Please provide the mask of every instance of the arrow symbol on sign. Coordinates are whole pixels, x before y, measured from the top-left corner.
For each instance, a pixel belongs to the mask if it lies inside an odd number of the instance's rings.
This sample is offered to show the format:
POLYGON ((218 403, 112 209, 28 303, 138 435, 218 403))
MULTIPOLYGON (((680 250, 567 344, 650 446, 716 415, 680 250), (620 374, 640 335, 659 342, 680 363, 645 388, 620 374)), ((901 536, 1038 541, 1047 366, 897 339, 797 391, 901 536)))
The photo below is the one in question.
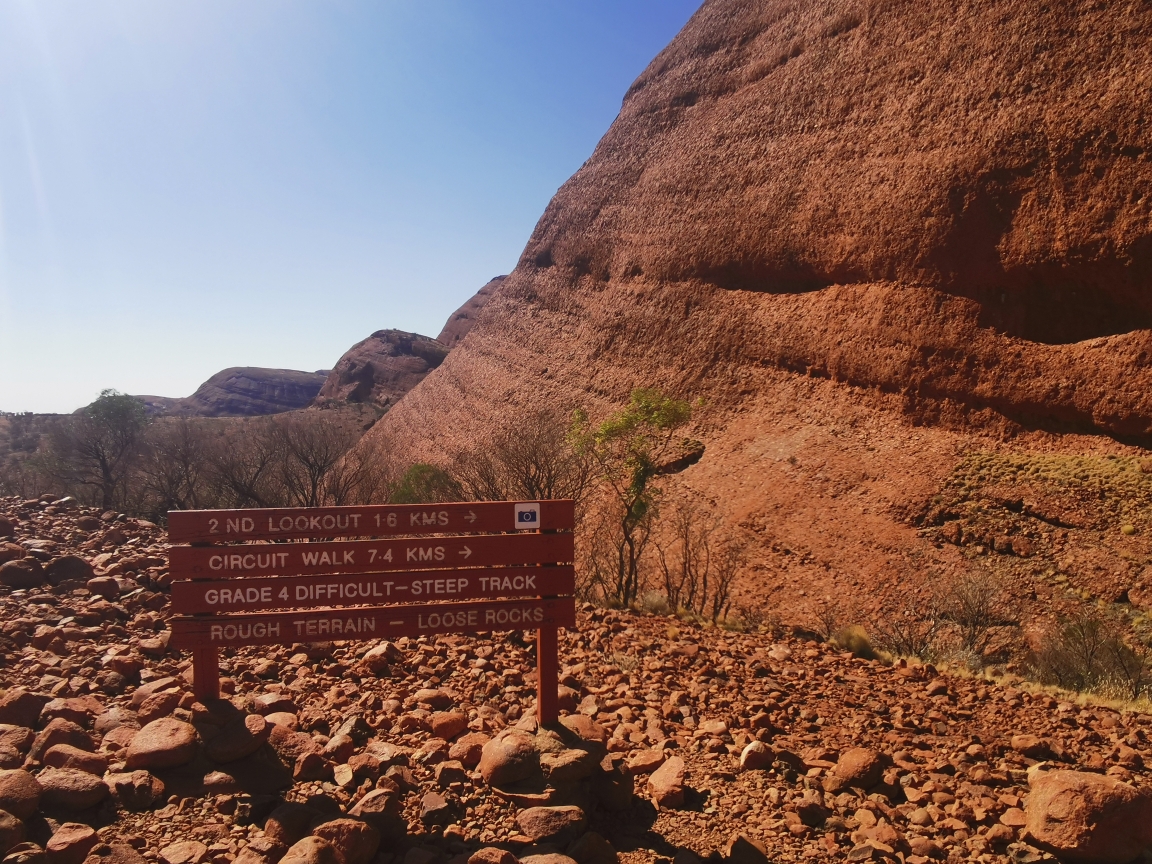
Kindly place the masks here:
POLYGON ((465 521, 467 521, 471 523, 475 522, 477 517, 474 511, 470 510, 467 516, 463 517, 465 521))
POLYGON ((470 547, 464 546, 462 550, 458 553, 463 556, 466 560, 471 554, 470 547))

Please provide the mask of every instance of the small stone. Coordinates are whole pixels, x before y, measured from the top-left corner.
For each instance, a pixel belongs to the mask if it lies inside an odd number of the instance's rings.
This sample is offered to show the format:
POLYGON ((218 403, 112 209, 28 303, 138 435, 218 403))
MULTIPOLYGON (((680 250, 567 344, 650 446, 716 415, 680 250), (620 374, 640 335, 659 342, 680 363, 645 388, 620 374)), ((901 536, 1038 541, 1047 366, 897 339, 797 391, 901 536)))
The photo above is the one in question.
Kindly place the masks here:
POLYGON ((448 759, 458 761, 468 768, 475 768, 480 762, 484 745, 488 743, 490 737, 482 733, 473 732, 461 736, 452 744, 448 752, 448 759))
POLYGON ((315 808, 303 803, 289 802, 277 807, 268 815, 264 825, 264 831, 267 838, 281 847, 289 847, 310 834, 315 827, 325 821, 322 813, 315 808))
POLYGON ((97 844, 85 860, 83 864, 150 864, 147 860, 129 845, 118 843, 108 844, 97 844))
POLYGON ((43 756, 43 763, 47 766, 73 769, 87 772, 102 778, 108 768, 108 758, 103 755, 85 751, 68 744, 57 744, 50 748, 43 756))
POLYGON ((0 857, 6 855, 11 848, 24 841, 25 837, 25 826, 22 820, 5 811, 0 810, 0 857))
POLYGON ((165 787, 162 781, 147 771, 139 770, 133 772, 108 774, 104 780, 111 793, 124 809, 137 812, 150 809, 164 799, 165 787))
POLYGON ((50 767, 42 771, 36 778, 42 789, 42 806, 62 809, 71 811, 82 810, 95 806, 108 797, 109 791, 101 777, 76 769, 50 767))
POLYGON ((8 724, 26 728, 32 728, 38 725, 38 721, 43 707, 51 701, 51 697, 40 694, 34 694, 22 687, 17 686, 8 689, 0 698, 0 723, 8 724))
POLYGON ((601 835, 592 831, 588 831, 570 845, 567 853, 580 864, 618 864, 619 856, 615 848, 601 835))
POLYGON ((0 583, 12 589, 26 589, 38 587, 43 584, 46 580, 42 565, 34 558, 26 558, 9 561, 0 566, 0 583))
POLYGON ((51 720, 47 725, 36 737, 29 751, 29 759, 36 761, 40 760, 49 749, 59 744, 67 744, 82 750, 93 752, 96 748, 91 736, 77 724, 63 718, 58 717, 51 720))
POLYGON ((288 713, 294 716, 298 713, 297 706, 289 695, 282 693, 268 693, 256 697, 254 701, 257 713, 267 716, 276 713, 288 713))
MULTIPOLYGON (((86 585, 87 589, 94 595, 101 596, 111 601, 116 600, 119 596, 119 586, 114 577, 106 576, 97 576, 87 580, 86 585)), ((50 573, 48 581, 52 581, 50 573)))
POLYGON ((134 735, 126 755, 126 765, 130 770, 171 768, 186 764, 195 756, 197 748, 197 736, 193 725, 170 717, 165 717, 151 722, 134 735))
POLYGON ((539 767, 538 756, 533 737, 521 730, 507 728, 483 746, 478 768, 486 784, 500 786, 526 779, 536 773, 539 767))
POLYGON ((1051 742, 1030 734, 1018 734, 1011 737, 1010 744, 1013 750, 1029 758, 1038 759, 1048 759, 1052 757, 1051 742))
POLYGON ((65 823, 58 828, 44 849, 48 855, 48 861, 52 864, 81 864, 101 839, 90 826, 77 823, 65 823))
POLYGON ((161 860, 168 864, 200 864, 208 854, 208 850, 204 843, 194 840, 185 840, 170 844, 161 849, 159 853, 161 860))
POLYGON ((325 758, 335 762, 345 762, 354 754, 356 747, 354 740, 349 736, 344 734, 338 734, 329 739, 322 749, 321 753, 325 758))
POLYGON ((520 864, 577 864, 574 859, 566 855, 557 853, 541 854, 527 855, 519 859, 520 864))
POLYGON ((454 821, 455 809, 443 796, 435 792, 428 792, 422 797, 420 818, 422 823, 429 826, 436 825, 445 825, 454 821))
POLYGON ((378 830, 385 839, 393 840, 404 835, 406 829, 399 789, 376 789, 367 793, 350 811, 351 816, 362 819, 378 830))
POLYGON ((309 836, 300 840, 289 848, 279 864, 343 864, 337 851, 329 842, 319 837, 309 836))
POLYGON ((648 749, 634 750, 627 756, 627 764, 628 768, 634 776, 647 775, 658 769, 664 761, 664 751, 648 749))
POLYGON ((54 559, 45 566, 45 576, 48 582, 53 585, 59 585, 67 581, 71 581, 85 583, 92 578, 94 573, 92 565, 85 559, 75 555, 65 555, 54 559))
POLYGON ((672 756, 665 761, 662 766, 649 777, 647 788, 650 796, 658 808, 674 809, 683 805, 685 792, 684 783, 686 768, 684 761, 680 757, 672 756))
POLYGON ((249 714, 226 724, 222 730, 208 741, 205 746, 206 755, 216 763, 225 764, 239 760, 252 754, 268 739, 272 726, 263 715, 249 714))
POLYGON ((35 813, 39 806, 43 788, 32 774, 22 769, 11 770, 0 770, 0 808, 20 819, 27 819, 35 813))
POLYGON ((517 864, 517 858, 509 851, 495 847, 483 847, 472 854, 467 860, 467 864, 517 864))
POLYGON ((764 770, 771 767, 776 758, 775 753, 772 748, 760 741, 754 740, 745 746, 741 753, 740 760, 741 769, 746 771, 755 770, 764 770))
POLYGON ((3 864, 47 864, 47 854, 42 848, 33 842, 26 841, 17 844, 11 848, 3 859, 3 864))
POLYGON ((352 756, 346 764, 352 771, 355 777, 360 780, 367 779, 374 780, 380 775, 381 761, 377 756, 370 753, 363 753, 352 756))
POLYGON ((1024 827, 1027 823, 1027 817, 1024 811, 1019 808, 1012 807, 1005 810, 998 820, 1002 825, 1012 828, 1018 829, 1024 827))
POLYGON ((150 695, 140 706, 138 712, 138 721, 143 727, 155 720, 171 715, 181 702, 182 694, 178 691, 167 691, 150 695))
POLYGON ((322 823, 313 830, 313 836, 319 837, 329 842, 335 849, 345 864, 368 864, 372 860, 380 846, 381 839, 380 834, 375 828, 360 820, 342 818, 322 823))
POLYGON ((584 832, 587 820, 584 810, 575 806, 553 806, 549 807, 530 807, 516 815, 516 824, 524 834, 536 842, 548 842, 563 846, 584 832))
POLYGON ((104 713, 104 707, 100 701, 91 696, 70 698, 60 698, 54 699, 44 705, 40 715, 40 723, 47 723, 56 718, 61 717, 84 728, 90 728, 97 717, 104 713))
POLYGON ((885 762, 884 757, 879 752, 866 748, 852 748, 842 754, 830 774, 825 780, 824 787, 827 791, 838 792, 846 788, 859 788, 867 790, 878 784, 882 778, 885 762))
POLYGON ((462 733, 467 727, 467 717, 461 712, 435 712, 430 719, 432 732, 434 736, 450 741, 462 733))
POLYGON ((432 711, 442 711, 447 709, 452 705, 453 701, 452 697, 447 693, 442 690, 436 689, 421 689, 416 692, 413 698, 416 703, 427 705, 432 711))
POLYGON ((312 751, 300 755, 295 761, 293 771, 293 779, 300 782, 323 780, 331 776, 332 770, 330 765, 318 752, 312 751))
POLYGON ((596 754, 582 749, 566 749, 556 753, 542 753, 539 758, 540 764, 544 777, 554 786, 575 782, 589 777, 596 771, 599 760, 596 754))
POLYGON ((738 833, 733 835, 724 848, 724 857, 732 864, 767 864, 768 860, 766 849, 759 841, 744 834, 738 833))
POLYGON ((449 760, 438 764, 434 770, 434 775, 437 783, 440 787, 445 788, 455 783, 463 783, 469 780, 469 775, 461 762, 449 760))

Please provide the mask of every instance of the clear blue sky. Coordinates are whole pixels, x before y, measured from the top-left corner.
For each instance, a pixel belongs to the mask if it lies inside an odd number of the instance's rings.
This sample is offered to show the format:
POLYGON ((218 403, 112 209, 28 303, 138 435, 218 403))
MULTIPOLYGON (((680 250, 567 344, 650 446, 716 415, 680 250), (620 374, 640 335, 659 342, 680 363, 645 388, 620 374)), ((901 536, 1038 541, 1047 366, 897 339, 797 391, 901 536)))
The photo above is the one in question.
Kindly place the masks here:
POLYGON ((0 411, 72 411, 108 387, 131 393, 184 397, 211 374, 230 365, 328 369, 348 347, 377 329, 391 327, 436 335, 448 315, 492 276, 510 271, 551 195, 587 158, 616 115, 625 89, 693 14, 699 0, 265 0, 0 0, 0 411))

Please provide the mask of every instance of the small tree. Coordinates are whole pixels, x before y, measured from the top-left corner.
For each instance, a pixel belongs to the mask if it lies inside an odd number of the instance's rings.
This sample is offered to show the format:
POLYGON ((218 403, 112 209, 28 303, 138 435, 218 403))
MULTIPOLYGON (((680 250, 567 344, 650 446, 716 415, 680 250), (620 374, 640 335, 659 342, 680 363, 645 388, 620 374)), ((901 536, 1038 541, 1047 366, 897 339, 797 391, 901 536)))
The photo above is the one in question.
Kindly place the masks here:
POLYGON ((576 411, 570 435, 575 449, 591 459, 606 487, 612 510, 616 552, 611 593, 616 601, 626 605, 635 601, 639 593, 641 560, 656 510, 659 493, 653 482, 679 443, 675 434, 691 419, 691 407, 688 402, 667 397, 656 389, 642 388, 633 391, 628 406, 597 425, 593 425, 583 411, 576 411))
POLYGON ((106 388, 95 401, 55 427, 50 434, 48 470, 61 481, 93 489, 102 507, 109 510, 122 499, 126 480, 132 469, 141 449, 143 434, 149 422, 144 403, 131 396, 106 388))
POLYGON ((216 502, 210 496, 207 476, 210 470, 210 442, 203 424, 188 418, 174 418, 156 422, 149 428, 145 437, 146 448, 140 461, 138 473, 150 508, 148 515, 154 518, 163 518, 167 511, 179 509, 198 509, 211 506, 216 502))
POLYGON ((479 447, 463 450, 456 454, 451 471, 461 488, 462 496, 472 500, 542 500, 566 498, 574 499, 579 507, 589 481, 589 460, 574 449, 568 436, 569 422, 565 416, 550 408, 544 408, 519 417, 479 447))
POLYGON ((425 463, 416 463, 407 469, 390 496, 390 503, 407 504, 455 501, 460 500, 461 496, 459 484, 447 471, 440 467, 425 463))

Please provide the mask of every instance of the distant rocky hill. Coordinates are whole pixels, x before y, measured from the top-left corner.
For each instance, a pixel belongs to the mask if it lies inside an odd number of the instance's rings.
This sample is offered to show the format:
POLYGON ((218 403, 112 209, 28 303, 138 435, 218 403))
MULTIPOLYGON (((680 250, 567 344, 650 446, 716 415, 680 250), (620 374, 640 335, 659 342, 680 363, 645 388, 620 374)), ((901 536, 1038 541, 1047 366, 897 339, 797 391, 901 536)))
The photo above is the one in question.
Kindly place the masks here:
POLYGON ((1099 501, 1125 503, 1121 481, 1143 487, 1137 462, 1152 438, 1152 125, 1152 5, 991 0, 959 5, 943 0, 840 0, 815 5, 709 0, 630 87, 614 122, 587 161, 550 201, 513 272, 494 293, 467 339, 368 434, 360 446, 385 448, 395 460, 434 461, 500 433, 513 416, 545 406, 583 406, 599 416, 622 405, 636 385, 708 400, 694 433, 706 445, 703 458, 674 479, 674 494, 722 517, 749 549, 751 596, 794 620, 828 596, 846 604, 875 604, 881 588, 903 598, 949 575, 994 570, 1012 592, 1048 614, 1100 592, 1104 572, 1114 599, 1141 580, 1152 520, 1144 510, 1091 517, 1074 495, 1081 476, 1103 477, 1099 501), (1004 471, 982 468, 980 452, 1003 454, 1004 471), (1017 501, 1025 478, 1039 500, 1017 501), (1029 461, 1037 453, 1066 454, 1067 460, 1029 461))
POLYGON ((479 314, 506 276, 498 276, 486 284, 462 306, 451 315, 437 339, 393 329, 380 330, 355 345, 340 358, 316 398, 316 404, 350 403, 370 403, 385 409, 395 405, 401 398, 441 364, 450 351, 463 340, 473 327, 479 314))
POLYGON ((384 407, 393 405, 432 370, 440 365, 449 352, 449 348, 429 336, 388 329, 378 331, 355 345, 340 358, 316 396, 316 403, 337 402, 372 403, 384 407))
POLYGON ((280 413, 305 407, 310 404, 320 390, 329 374, 327 370, 313 372, 255 367, 233 367, 218 372, 206 381, 190 397, 176 398, 149 396, 138 396, 152 413, 179 416, 226 417, 254 416, 280 413))

